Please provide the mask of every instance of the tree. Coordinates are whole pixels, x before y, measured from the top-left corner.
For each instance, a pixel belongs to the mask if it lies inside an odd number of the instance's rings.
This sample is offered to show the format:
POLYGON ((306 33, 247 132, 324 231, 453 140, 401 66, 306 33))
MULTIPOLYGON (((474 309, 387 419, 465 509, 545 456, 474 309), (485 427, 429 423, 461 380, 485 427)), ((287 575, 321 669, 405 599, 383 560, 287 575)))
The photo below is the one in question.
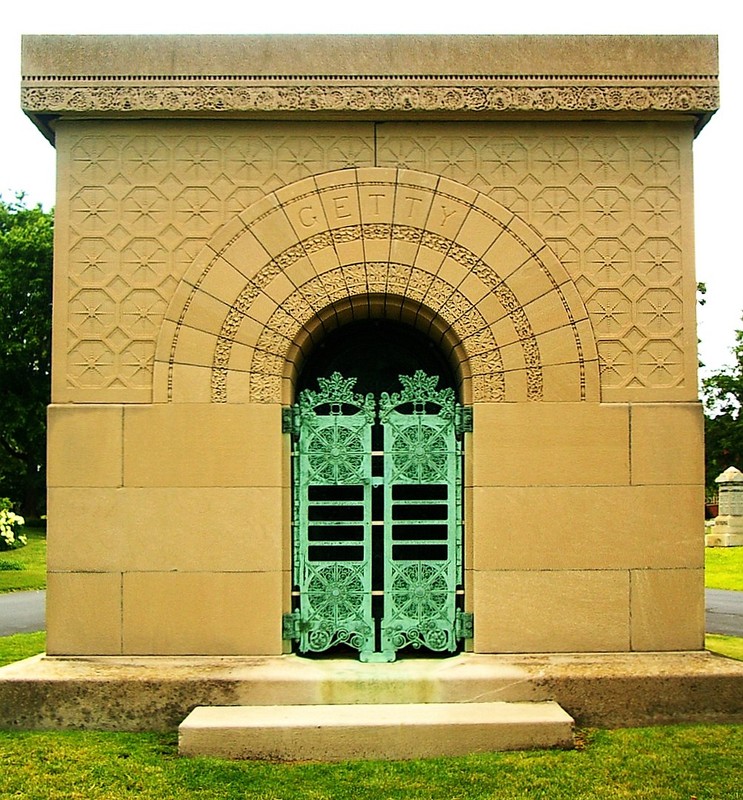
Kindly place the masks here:
POLYGON ((705 408, 705 439, 706 480, 708 491, 716 491, 714 480, 719 474, 731 465, 743 468, 743 413, 741 409, 743 402, 743 330, 736 330, 735 335, 735 344, 732 349, 734 363, 719 370, 702 381, 702 391, 705 408))
POLYGON ((51 316, 53 237, 53 214, 39 207, 25 207, 23 196, 19 195, 14 202, 7 203, 0 199, 0 495, 9 497, 19 504, 21 513, 28 517, 36 517, 43 513, 45 505, 46 436, 46 408, 50 398, 51 316))

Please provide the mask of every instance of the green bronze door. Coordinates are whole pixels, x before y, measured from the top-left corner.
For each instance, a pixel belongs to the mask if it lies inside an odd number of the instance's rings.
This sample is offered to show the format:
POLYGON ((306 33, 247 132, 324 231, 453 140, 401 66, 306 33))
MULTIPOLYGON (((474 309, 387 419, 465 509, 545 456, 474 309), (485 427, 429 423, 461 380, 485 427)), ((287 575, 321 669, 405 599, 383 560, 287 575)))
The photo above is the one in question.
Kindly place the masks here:
POLYGON ((393 661, 406 646, 441 653, 454 652, 464 636, 471 635, 468 616, 462 613, 462 437, 468 417, 450 389, 436 390, 437 378, 417 371, 414 376, 400 376, 401 393, 382 393, 378 399, 353 392, 355 380, 335 373, 329 378, 319 378, 320 391, 303 390, 292 412, 289 428, 293 435, 294 507, 293 533, 294 611, 285 617, 285 637, 295 639, 300 653, 321 653, 343 643, 358 651, 362 661, 393 661))

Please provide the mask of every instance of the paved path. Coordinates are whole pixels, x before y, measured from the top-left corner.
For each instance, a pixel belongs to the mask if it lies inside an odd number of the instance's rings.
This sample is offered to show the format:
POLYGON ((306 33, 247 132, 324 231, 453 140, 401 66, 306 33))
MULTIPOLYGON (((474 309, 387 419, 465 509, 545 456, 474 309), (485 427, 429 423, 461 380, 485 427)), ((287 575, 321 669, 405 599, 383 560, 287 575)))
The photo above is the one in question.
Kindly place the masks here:
MULTIPOLYGON (((21 632, 39 631, 45 629, 45 591, 31 591, 0 594, 0 636, 21 632)), ((706 594, 706 632, 743 637, 743 592, 707 589, 706 594)))
POLYGON ((25 591, 0 594, 0 637, 16 633, 45 630, 45 609, 46 591, 25 591))
POLYGON ((706 628, 707 632, 743 637, 743 591, 732 591, 708 589, 704 592, 706 596, 706 628))

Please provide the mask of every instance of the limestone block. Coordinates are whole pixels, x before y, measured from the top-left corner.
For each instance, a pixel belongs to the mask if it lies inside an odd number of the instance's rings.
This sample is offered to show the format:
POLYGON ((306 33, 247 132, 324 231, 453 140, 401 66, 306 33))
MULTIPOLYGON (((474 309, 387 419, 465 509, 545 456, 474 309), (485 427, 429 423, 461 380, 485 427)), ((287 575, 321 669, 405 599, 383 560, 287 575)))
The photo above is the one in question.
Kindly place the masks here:
POLYGON ((128 487, 183 486, 282 486, 282 453, 281 406, 271 404, 235 405, 219 404, 170 404, 124 408, 124 485, 128 487))
POLYGON ((49 492, 48 565, 50 570, 131 571, 136 570, 273 571, 281 569, 285 554, 290 553, 288 515, 289 491, 278 487, 241 488, 181 487, 108 489, 52 488, 49 492))
POLYGON ((558 365, 548 365, 543 367, 544 393, 544 400, 548 402, 555 401, 560 402, 571 401, 576 402, 581 400, 581 366, 578 362, 558 365))
POLYGON ((176 322, 182 321, 183 325, 196 331, 211 333, 219 331, 230 307, 230 299, 218 299, 204 291, 196 291, 190 284, 182 283, 177 290, 177 294, 168 312, 176 322), (179 302, 185 295, 185 299, 182 307, 179 302), (183 306, 187 306, 187 312, 183 314, 183 306))
POLYGON ((627 406, 586 403, 483 403, 474 405, 474 432, 472 446, 472 478, 474 486, 585 485, 625 485, 629 483, 629 412, 627 406))
POLYGON ((732 547, 743 546, 743 533, 719 533, 713 532, 705 535, 705 546, 710 547, 732 547))
POLYGON ((703 549, 700 535, 703 500, 703 487, 675 486, 646 486, 562 487, 537 486, 529 487, 472 488, 472 508, 467 525, 467 534, 471 535, 472 565, 475 570, 612 569, 663 567, 701 568, 703 564, 703 549))
MULTIPOLYGON (((231 235, 229 239, 220 250, 221 257, 243 275, 250 277, 271 258, 260 242, 250 230, 241 230, 237 232, 230 231, 231 235)), ((240 280, 238 275, 230 276, 230 281, 239 284, 240 280)), ((228 276, 221 270, 214 278, 219 279, 228 276)), ((216 247, 221 243, 215 236, 215 240, 211 244, 216 247)), ((215 284, 219 285, 221 281, 215 279, 215 284)), ((244 287, 245 283, 244 278, 242 282, 244 287)))
POLYGON ((573 719, 557 703, 520 703, 487 702, 483 703, 419 703, 393 704, 234 706, 199 706, 179 725, 179 753, 186 756, 293 761, 317 760, 330 762, 363 759, 392 759, 466 755, 470 753, 553 747, 571 747, 573 743, 573 719))
POLYGON ((248 655, 280 654, 282 650, 281 616, 282 612, 282 572, 277 571, 269 573, 201 572, 130 572, 123 575, 123 653, 129 654, 153 655, 157 654, 248 655))
POLYGON ((48 456, 47 483, 49 487, 66 486, 116 487, 122 484, 122 407, 115 405, 110 406, 94 405, 51 405, 48 410, 48 456))
POLYGON ((715 518, 713 528, 711 533, 726 536, 739 536, 743 535, 743 515, 726 515, 720 514, 715 518))
POLYGON ((717 546, 740 546, 743 542, 743 473, 735 467, 731 466, 715 479, 719 488, 718 497, 719 505, 718 514, 714 521, 714 526, 711 534, 716 538, 717 546))
POLYGON ((629 575, 628 571, 544 571, 522 572, 475 571, 473 576, 474 592, 474 652, 481 653, 564 652, 618 651, 628 650, 630 641, 629 596, 629 575))
POLYGON ((631 649, 646 651, 685 650, 698 650, 704 647, 705 609, 704 600, 704 569, 668 569, 631 571, 631 649))
POLYGON ((655 404, 631 404, 631 417, 632 484, 693 484, 702 485, 704 481, 704 434, 702 408, 699 403, 661 403, 655 404))
MULTIPOLYGON (((207 403, 211 401, 212 389, 212 371, 211 367, 182 364, 175 364, 172 369, 173 382, 177 387, 177 395, 173 398, 179 403, 207 403)), ((207 335, 203 334, 206 340, 207 335)))
POLYGON ((50 572, 47 577, 46 625, 47 629, 46 649, 49 655, 113 655, 121 653, 121 574, 117 572, 50 572))
MULTIPOLYGON (((134 74, 146 76, 173 75, 203 76, 218 75, 340 75, 350 78, 370 74, 387 78, 405 75, 478 75, 486 63, 494 74, 558 75, 573 78, 577 75, 664 76, 684 74, 717 75, 717 39, 709 35, 660 36, 605 35, 595 36, 571 35, 410 35, 243 35, 190 37, 174 34, 143 41, 137 36, 105 35, 68 37, 41 35, 23 37, 24 76, 132 74, 132 53, 136 54, 134 74)), ((481 110, 481 97, 476 94, 469 102, 481 110)), ((316 107, 317 98, 311 94, 307 99, 310 108, 316 107)))

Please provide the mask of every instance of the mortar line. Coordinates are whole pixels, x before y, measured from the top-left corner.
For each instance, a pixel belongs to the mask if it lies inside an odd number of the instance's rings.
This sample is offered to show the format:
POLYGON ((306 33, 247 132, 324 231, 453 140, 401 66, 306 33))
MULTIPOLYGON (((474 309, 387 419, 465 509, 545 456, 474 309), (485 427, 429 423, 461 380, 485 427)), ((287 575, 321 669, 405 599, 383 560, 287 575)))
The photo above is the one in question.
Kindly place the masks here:
POLYGON ((632 403, 628 403, 628 463, 629 485, 633 485, 632 460, 632 403))

